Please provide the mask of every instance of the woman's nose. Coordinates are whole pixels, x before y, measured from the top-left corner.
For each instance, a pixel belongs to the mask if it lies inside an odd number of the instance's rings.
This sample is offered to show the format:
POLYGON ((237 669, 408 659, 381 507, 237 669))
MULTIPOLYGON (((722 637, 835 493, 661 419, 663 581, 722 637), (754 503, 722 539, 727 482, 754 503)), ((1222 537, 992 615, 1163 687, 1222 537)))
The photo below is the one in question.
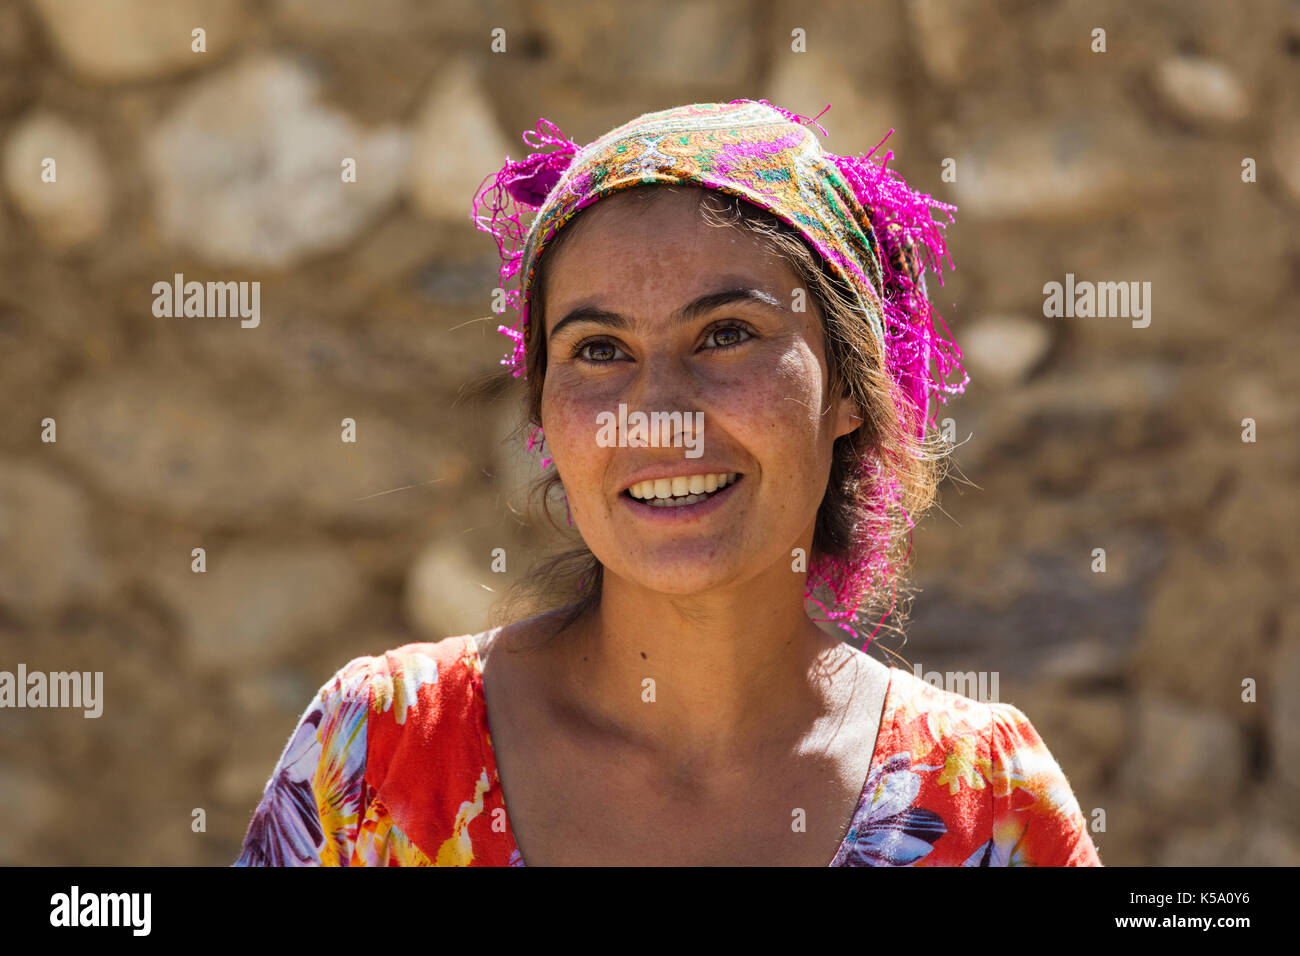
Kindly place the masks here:
POLYGON ((635 374, 627 381, 624 400, 635 399, 644 409, 684 410, 683 405, 688 404, 699 384, 688 363, 680 354, 667 348, 652 347, 642 353, 635 367, 635 374))
POLYGON ((697 421, 702 417, 697 393, 699 384, 679 357, 662 354, 642 356, 637 373, 628 380, 617 396, 612 396, 617 413, 617 404, 625 404, 628 416, 635 412, 644 413, 647 421, 645 439, 654 445, 678 445, 694 439, 697 421))
POLYGON ((652 359, 642 365, 618 399, 627 403, 628 408, 646 412, 685 412, 693 409, 695 403, 692 399, 693 388, 687 377, 678 369, 674 369, 670 361, 652 359))

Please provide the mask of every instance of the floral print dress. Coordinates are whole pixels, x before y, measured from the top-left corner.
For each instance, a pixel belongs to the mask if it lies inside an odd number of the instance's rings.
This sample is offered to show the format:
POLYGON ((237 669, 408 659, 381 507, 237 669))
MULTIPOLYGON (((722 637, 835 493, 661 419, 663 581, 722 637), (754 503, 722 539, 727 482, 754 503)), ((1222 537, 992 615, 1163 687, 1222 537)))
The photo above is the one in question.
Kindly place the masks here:
MULTIPOLYGON (((510 825, 488 727, 476 634, 407 645, 378 656, 357 658, 340 669, 311 702, 281 755, 248 828, 236 866, 523 866, 510 825)), ((855 814, 831 866, 1101 866, 1068 780, 1024 714, 1010 704, 982 703, 936 688, 905 671, 892 667, 875 751, 855 814)))

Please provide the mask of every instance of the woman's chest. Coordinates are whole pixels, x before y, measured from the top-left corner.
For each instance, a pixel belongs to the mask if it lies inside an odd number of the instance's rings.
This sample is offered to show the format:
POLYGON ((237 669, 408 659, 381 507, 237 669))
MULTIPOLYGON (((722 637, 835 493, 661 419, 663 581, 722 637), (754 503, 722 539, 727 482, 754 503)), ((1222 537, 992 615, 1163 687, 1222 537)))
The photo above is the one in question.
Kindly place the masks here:
POLYGON ((868 741, 861 758, 833 757, 798 759, 757 772, 723 774, 708 780, 673 780, 670 772, 626 761, 620 766, 592 758, 560 764, 514 764, 503 778, 507 816, 522 857, 528 865, 826 865, 833 859, 849 828, 868 770, 871 748, 868 741))
POLYGON ((502 719, 493 736, 493 748, 510 828, 526 865, 826 865, 834 858, 850 826, 870 770, 889 676, 885 669, 883 681, 869 682, 851 705, 820 728, 759 760, 740 762, 724 770, 685 772, 671 762, 584 740, 538 720, 502 719))

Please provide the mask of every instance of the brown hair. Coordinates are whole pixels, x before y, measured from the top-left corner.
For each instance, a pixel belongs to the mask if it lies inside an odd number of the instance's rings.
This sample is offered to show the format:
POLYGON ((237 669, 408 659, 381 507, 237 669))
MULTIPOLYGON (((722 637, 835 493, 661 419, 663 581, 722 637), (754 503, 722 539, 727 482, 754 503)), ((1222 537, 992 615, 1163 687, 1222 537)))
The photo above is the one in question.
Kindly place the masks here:
MULTIPOLYGON (((878 576, 862 599, 859 615, 875 608, 887 611, 906 590, 901 586, 909 550, 907 514, 915 521, 935 501, 942 452, 934 449, 939 440, 921 442, 901 424, 892 381, 875 335, 858 313, 861 308, 845 282, 828 269, 822 256, 788 223, 737 196, 688 185, 700 193, 700 211, 709 225, 749 230, 789 263, 801 280, 822 320, 831 395, 851 396, 863 418, 857 429, 836 439, 828 486, 817 514, 809 566, 818 554, 852 559, 857 527, 870 518, 869 507, 892 477, 898 481, 899 497, 884 512, 891 531, 886 557, 893 576, 878 576), (883 468, 873 481, 862 479, 862 463, 866 455, 878 457, 883 468)), ((528 503, 540 495, 548 523, 563 535, 578 539, 538 563, 512 585, 492 616, 501 623, 567 607, 560 632, 600 603, 604 567, 573 530, 561 528, 548 507, 553 491, 563 488, 559 473, 552 467, 529 486, 528 503)), ((525 355, 526 383, 524 417, 513 436, 521 442, 529 428, 541 425, 541 403, 547 359, 543 332, 549 261, 580 229, 584 218, 581 212, 551 239, 537 262, 529 319, 536 324, 525 355)), ((635 187, 622 193, 647 202, 673 186, 635 187)), ((908 610, 901 602, 894 607, 894 623, 883 628, 901 634, 908 610)))

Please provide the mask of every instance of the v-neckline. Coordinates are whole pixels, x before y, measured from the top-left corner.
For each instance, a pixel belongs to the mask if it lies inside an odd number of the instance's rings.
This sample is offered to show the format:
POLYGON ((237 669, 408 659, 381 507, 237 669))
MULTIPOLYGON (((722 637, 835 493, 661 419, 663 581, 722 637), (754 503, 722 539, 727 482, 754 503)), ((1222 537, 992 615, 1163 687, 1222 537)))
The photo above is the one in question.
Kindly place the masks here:
MULTIPOLYGON (((501 802, 505 817, 505 823, 511 858, 517 858, 519 866, 526 866, 511 823, 498 763, 491 738, 483 675, 483 662, 479 652, 478 638, 483 634, 498 633, 505 628, 499 627, 492 630, 466 636, 467 648, 472 657, 470 672, 474 683, 474 705, 477 711, 481 747, 488 779, 494 781, 501 791, 501 802)), ((886 739, 886 733, 893 737, 895 710, 896 667, 889 667, 889 675, 868 770, 843 838, 827 867, 835 867, 848 852, 857 822, 870 804, 872 794, 868 792, 868 787, 878 770, 881 759, 881 745, 886 739)))

